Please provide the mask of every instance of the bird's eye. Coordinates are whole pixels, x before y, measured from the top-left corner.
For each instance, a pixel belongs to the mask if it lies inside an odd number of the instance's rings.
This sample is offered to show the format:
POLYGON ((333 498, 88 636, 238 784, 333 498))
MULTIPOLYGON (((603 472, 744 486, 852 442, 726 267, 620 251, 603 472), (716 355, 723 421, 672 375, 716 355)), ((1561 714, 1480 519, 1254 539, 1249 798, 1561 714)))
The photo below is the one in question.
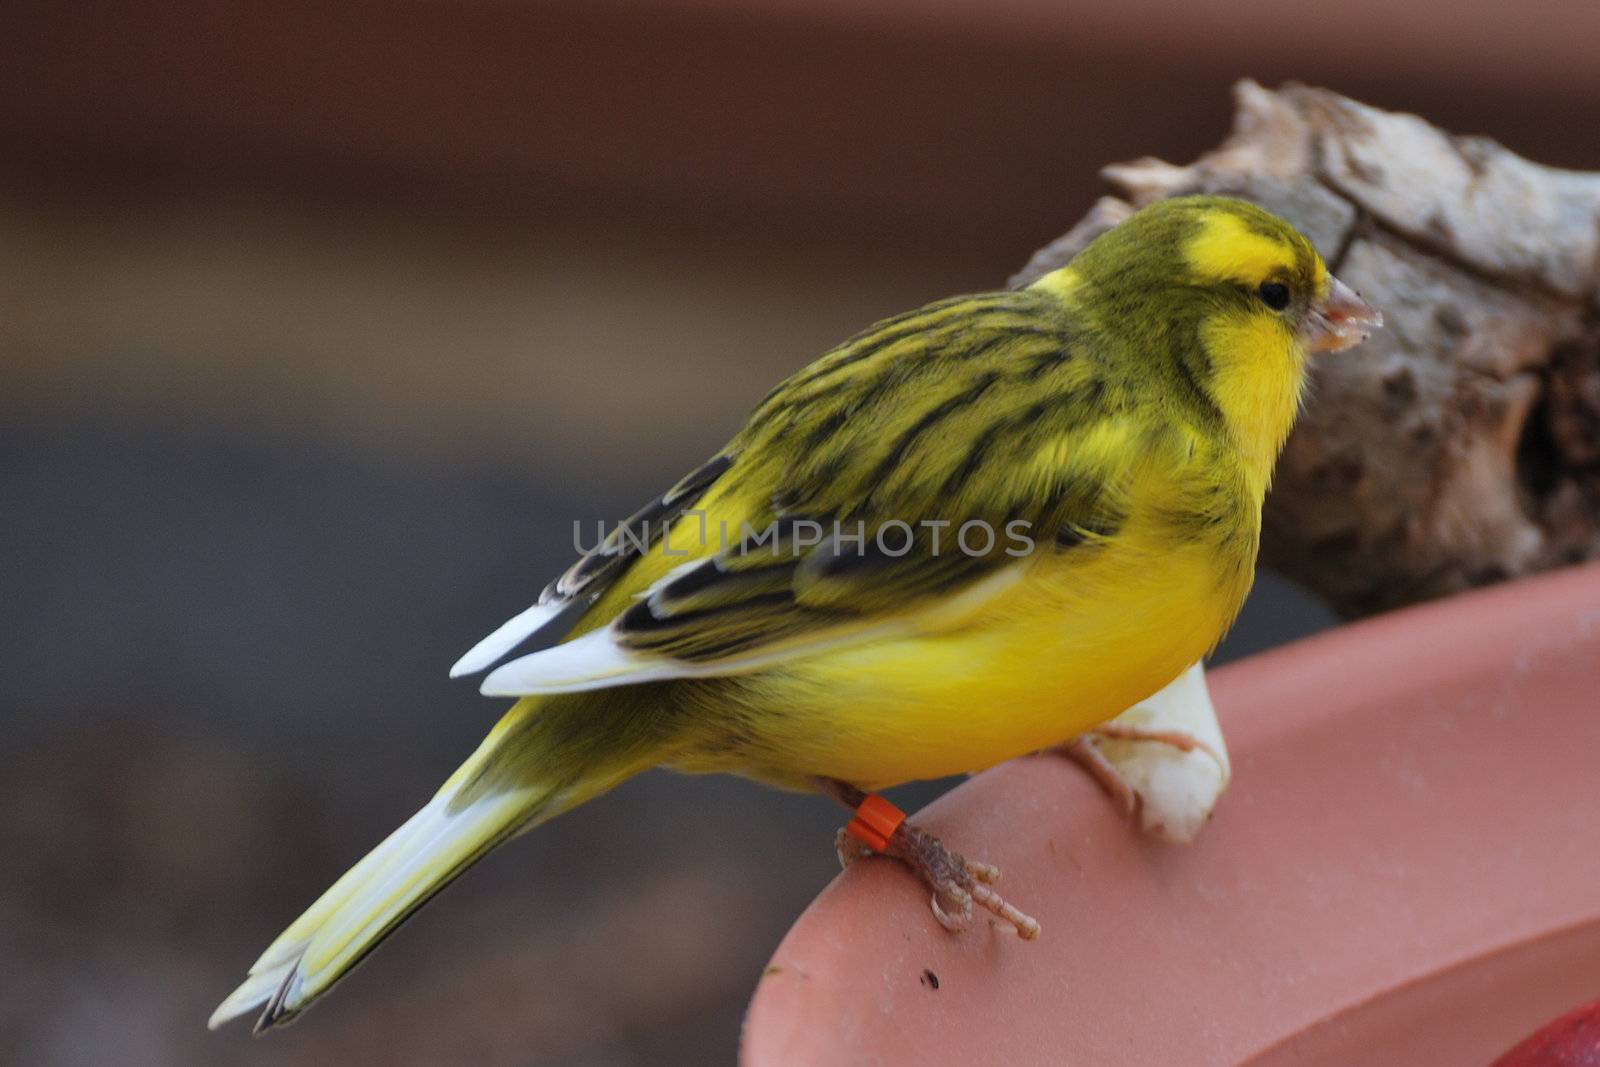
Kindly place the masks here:
POLYGON ((1289 288, 1285 283, 1269 281, 1261 284, 1258 289, 1258 295, 1267 306, 1276 311, 1282 311, 1289 305, 1291 295, 1289 288))

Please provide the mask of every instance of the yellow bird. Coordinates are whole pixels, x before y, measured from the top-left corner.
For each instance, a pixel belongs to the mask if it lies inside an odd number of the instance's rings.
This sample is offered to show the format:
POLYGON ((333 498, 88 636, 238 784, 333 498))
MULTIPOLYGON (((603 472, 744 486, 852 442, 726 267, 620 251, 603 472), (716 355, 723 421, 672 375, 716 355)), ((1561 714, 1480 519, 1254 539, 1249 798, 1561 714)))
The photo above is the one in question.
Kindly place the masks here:
POLYGON ((1357 343, 1379 316, 1328 272, 1309 242, 1279 218, 1240 200, 1192 196, 1149 206, 1095 241, 1069 264, 1021 290, 947 299, 872 325, 774 388, 729 445, 631 518, 456 664, 454 676, 494 667, 531 638, 576 617, 566 641, 503 663, 482 684, 484 694, 520 698, 426 806, 341 878, 275 941, 212 1017, 211 1026, 260 1009, 259 1030, 292 1020, 442 887, 496 846, 652 767, 741 774, 782 788, 821 791, 857 809, 842 854, 868 847, 903 861, 932 887, 935 916, 955 928, 970 918, 974 899, 1032 937, 1039 927, 988 887, 998 872, 950 851, 868 790, 982 768, 1072 739, 1159 690, 1218 643, 1253 583, 1264 492, 1301 402, 1307 353, 1357 343))

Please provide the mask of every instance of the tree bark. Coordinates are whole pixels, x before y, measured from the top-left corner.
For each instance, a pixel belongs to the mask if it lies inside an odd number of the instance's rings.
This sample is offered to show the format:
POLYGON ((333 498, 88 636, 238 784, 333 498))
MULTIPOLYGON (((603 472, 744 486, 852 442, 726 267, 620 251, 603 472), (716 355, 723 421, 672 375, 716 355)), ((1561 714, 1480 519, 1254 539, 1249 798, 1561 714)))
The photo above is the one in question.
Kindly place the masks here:
POLYGON ((1263 559, 1351 618, 1600 555, 1600 176, 1531 164, 1487 139, 1451 136, 1415 116, 1384 112, 1324 90, 1294 85, 1271 91, 1246 80, 1236 87, 1235 130, 1219 148, 1186 167, 1149 159, 1107 167, 1103 173, 1121 195, 1102 199, 1076 227, 1038 253, 1011 282, 1019 286, 1068 261, 1082 246, 1141 206, 1169 196, 1205 192, 1249 198, 1289 219, 1312 241, 1334 272, 1385 313, 1386 328, 1354 351, 1313 360, 1311 398, 1280 460, 1264 520, 1263 559))

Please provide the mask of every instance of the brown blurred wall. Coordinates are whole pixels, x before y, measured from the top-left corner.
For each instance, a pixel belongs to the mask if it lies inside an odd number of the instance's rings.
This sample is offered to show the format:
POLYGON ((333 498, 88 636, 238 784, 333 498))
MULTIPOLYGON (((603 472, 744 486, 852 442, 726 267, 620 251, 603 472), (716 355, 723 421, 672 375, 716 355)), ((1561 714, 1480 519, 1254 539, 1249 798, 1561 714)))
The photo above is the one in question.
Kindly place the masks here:
POLYGON ((1490 134, 1547 163, 1599 167, 1600 85, 1589 51, 1600 35, 1600 5, 1348 1, 1339 5, 989 2, 550 2, 165 3, 20 1, 9 5, 0 45, 0 189, 23 209, 8 220, 18 310, 5 358, 15 388, 82 402, 81 374, 138 394, 152 380, 174 387, 161 401, 214 415, 264 391, 306 422, 339 435, 400 432, 450 447, 561 449, 575 427, 525 418, 524 396, 551 396, 607 422, 607 440, 636 444, 654 398, 695 400, 672 383, 691 376, 730 417, 769 380, 873 315, 946 291, 994 284, 1091 201, 1101 164, 1152 152, 1184 160, 1215 141, 1228 123, 1228 85, 1239 76, 1323 82, 1376 103, 1424 111, 1447 127, 1490 134), (203 332, 219 308, 248 321, 272 367, 239 366, 234 384, 159 374, 126 362, 98 371, 88 350, 60 352, 71 330, 111 309, 113 332, 155 318, 149 349, 182 350, 164 334, 203 332), (662 360, 639 359, 602 376, 572 371, 573 346, 607 364, 590 324, 609 313, 690 339, 662 360), (325 305, 341 279, 383 286, 397 277, 416 290, 380 323, 325 305), (59 258, 83 248, 147 283, 109 303, 59 258), (520 307, 495 307, 484 291, 497 257, 516 285, 542 271, 546 283, 502 295, 520 307), (193 277, 161 278, 176 263, 228 289, 196 302, 193 277), (709 303, 736 324, 731 335, 698 337, 709 303), (521 337, 493 335, 506 316, 542 324, 521 337), (374 365, 394 369, 381 398, 365 391, 374 365), (310 304, 302 332, 276 309, 310 304), (764 330, 802 306, 815 330, 800 322, 764 330), (287 368, 277 331, 306 366, 287 368))

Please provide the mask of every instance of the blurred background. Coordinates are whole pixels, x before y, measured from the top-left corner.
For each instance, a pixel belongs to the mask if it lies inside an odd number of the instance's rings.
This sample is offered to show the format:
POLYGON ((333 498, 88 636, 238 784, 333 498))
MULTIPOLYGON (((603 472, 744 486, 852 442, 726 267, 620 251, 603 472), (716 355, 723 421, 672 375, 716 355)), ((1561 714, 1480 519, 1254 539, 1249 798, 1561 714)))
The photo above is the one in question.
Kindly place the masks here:
MULTIPOLYGON (((1147 154, 1185 161, 1221 139, 1236 77, 1304 80, 1501 141, 1545 163, 1600 168, 1599 8, 1591 3, 1385 2, 1101 5, 1084 0, 755 0, 352 1, 340 4, 11 0, 0 13, 0 928, 0 1061, 20 1063, 634 1063, 730 1061, 747 995, 785 928, 836 869, 830 839, 842 816, 821 799, 774 794, 735 780, 648 775, 494 856, 426 911, 302 1025, 263 1041, 203 1029, 208 1012, 298 910, 432 793, 503 709, 444 675, 456 655, 532 598, 571 553, 572 524, 621 517, 712 452, 771 383, 872 319, 957 291, 994 287, 1091 205, 1101 164, 1147 154)), ((1223 653, 1235 656, 1327 625, 1320 607, 1268 578, 1223 653)), ((941 783, 906 790, 907 806, 929 799, 941 783)))

